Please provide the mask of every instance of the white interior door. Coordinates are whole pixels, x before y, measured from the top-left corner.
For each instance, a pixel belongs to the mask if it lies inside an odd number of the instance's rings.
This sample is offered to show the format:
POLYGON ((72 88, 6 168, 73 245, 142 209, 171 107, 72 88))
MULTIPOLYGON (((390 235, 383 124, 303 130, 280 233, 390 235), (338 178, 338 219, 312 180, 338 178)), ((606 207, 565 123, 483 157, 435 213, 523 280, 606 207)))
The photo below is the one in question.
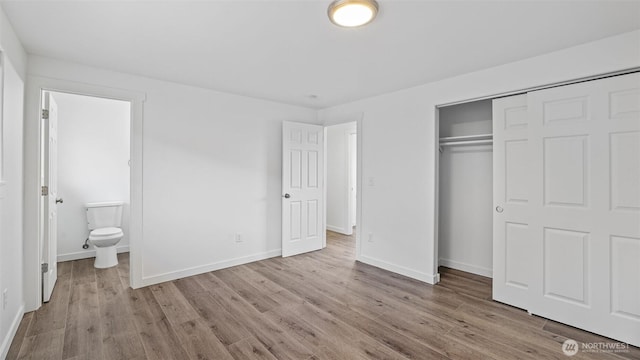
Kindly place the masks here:
POLYGON ((57 198, 57 106, 53 98, 50 93, 44 92, 42 118, 43 140, 43 194, 42 198, 43 206, 43 231, 42 262, 48 270, 42 272, 43 290, 43 301, 46 302, 50 300, 57 278, 57 209, 56 211, 57 198))
POLYGON ((524 309, 529 307, 529 288, 533 275, 533 265, 531 255, 533 249, 529 233, 530 199, 528 186, 530 178, 527 100, 526 94, 493 100, 493 193, 494 203, 493 232, 493 299, 524 309))
POLYGON ((533 155, 531 159, 529 227, 533 241, 532 257, 535 274, 530 285, 530 309, 532 313, 629 343, 640 347, 640 74, 635 73, 528 93, 529 143, 533 155))
POLYGON ((324 127, 315 125, 289 122, 283 122, 283 144, 282 215, 282 256, 289 256, 321 249, 324 242, 324 133, 324 127))

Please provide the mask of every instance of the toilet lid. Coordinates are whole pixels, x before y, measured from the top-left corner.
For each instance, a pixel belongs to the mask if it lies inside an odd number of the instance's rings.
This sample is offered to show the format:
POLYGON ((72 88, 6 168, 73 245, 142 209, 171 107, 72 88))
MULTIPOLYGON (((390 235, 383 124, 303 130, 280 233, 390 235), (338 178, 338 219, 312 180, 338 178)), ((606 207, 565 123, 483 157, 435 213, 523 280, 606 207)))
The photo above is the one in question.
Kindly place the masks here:
POLYGON ((112 227, 105 227, 107 228, 102 228, 94 229, 90 234, 92 237, 109 236, 117 235, 122 233, 122 231, 120 228, 112 227))

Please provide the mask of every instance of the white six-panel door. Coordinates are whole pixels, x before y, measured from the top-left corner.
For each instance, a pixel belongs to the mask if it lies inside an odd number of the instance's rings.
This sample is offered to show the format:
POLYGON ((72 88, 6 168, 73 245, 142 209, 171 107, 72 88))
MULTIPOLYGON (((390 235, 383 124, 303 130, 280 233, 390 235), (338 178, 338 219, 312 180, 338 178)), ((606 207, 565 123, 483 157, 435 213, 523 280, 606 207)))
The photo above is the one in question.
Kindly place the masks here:
POLYGON ((494 208, 494 299, 524 308, 535 314, 635 345, 640 347, 640 74, 632 74, 531 92, 508 99, 494 100, 495 199, 498 212, 494 208), (522 110, 527 112, 526 118, 516 114, 522 110))
POLYGON ((530 198, 528 187, 529 169, 529 149, 527 99, 526 94, 493 100, 493 195, 495 207, 493 221, 494 236, 493 251, 493 299, 524 309, 529 309, 529 287, 532 279, 533 265, 531 255, 533 247, 529 234, 530 198))
POLYGON ((529 134, 532 153, 530 186, 532 198, 530 224, 534 241, 532 256, 536 271, 531 286, 530 312, 636 345, 640 347, 640 74, 631 74, 528 93, 529 134))
POLYGON ((323 126, 289 122, 283 122, 283 150, 282 211, 282 256, 289 256, 321 249, 323 245, 324 223, 324 184, 324 130, 323 126))
POLYGON ((57 191, 57 122, 58 118, 57 105, 50 93, 44 93, 43 119, 43 186, 48 187, 48 195, 43 196, 43 213, 44 221, 42 255, 42 263, 48 263, 48 271, 42 273, 43 302, 48 302, 52 294, 57 278, 57 211, 56 207, 57 191))

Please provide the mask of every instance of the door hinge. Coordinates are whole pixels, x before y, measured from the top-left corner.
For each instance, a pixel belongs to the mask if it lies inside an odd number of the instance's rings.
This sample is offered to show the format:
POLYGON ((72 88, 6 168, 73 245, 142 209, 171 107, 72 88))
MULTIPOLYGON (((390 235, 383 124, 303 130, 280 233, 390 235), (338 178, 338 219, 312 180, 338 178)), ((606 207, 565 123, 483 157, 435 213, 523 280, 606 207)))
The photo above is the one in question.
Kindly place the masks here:
POLYGON ((49 110, 47 109, 42 109, 42 118, 46 120, 50 119, 49 118, 49 110))
POLYGON ((41 269, 42 273, 47 273, 49 270, 49 265, 48 263, 45 263, 41 264, 41 269))
POLYGON ((41 189, 41 195, 44 196, 48 196, 49 192, 48 186, 42 186, 41 189))

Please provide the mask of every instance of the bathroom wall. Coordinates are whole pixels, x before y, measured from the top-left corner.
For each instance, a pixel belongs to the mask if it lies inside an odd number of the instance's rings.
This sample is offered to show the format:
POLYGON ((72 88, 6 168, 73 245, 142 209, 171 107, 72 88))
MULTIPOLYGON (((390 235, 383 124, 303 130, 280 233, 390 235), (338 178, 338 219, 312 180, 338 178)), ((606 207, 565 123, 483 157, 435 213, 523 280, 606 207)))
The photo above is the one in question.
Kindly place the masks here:
POLYGON ((120 200, 125 202, 123 218, 123 226, 124 236, 118 245, 118 252, 128 251, 129 239, 129 168, 128 164, 130 151, 130 103, 122 101, 62 93, 51 93, 58 105, 59 116, 58 123, 58 175, 59 197, 65 201, 58 205, 58 261, 64 261, 95 256, 95 251, 92 245, 86 250, 81 248, 88 235, 85 204, 91 202, 120 200))

